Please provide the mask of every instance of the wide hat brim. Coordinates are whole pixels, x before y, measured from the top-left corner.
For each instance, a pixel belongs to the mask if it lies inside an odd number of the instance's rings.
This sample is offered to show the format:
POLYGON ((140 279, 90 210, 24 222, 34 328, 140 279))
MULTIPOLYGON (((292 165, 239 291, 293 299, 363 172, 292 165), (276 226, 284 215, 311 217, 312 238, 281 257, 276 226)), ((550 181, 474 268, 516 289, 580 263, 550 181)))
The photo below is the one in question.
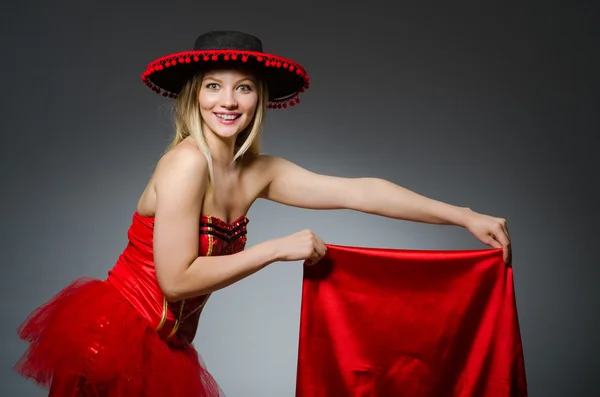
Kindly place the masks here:
POLYGON ((304 68, 296 62, 283 57, 267 53, 262 51, 262 45, 257 38, 243 33, 235 32, 211 32, 199 37, 196 41, 194 50, 175 53, 157 59, 149 64, 141 77, 144 83, 155 92, 166 97, 175 98, 188 80, 198 73, 214 68, 226 67, 244 68, 254 73, 266 83, 269 95, 269 108, 285 108, 296 105, 300 101, 299 94, 309 88, 309 77, 304 68))

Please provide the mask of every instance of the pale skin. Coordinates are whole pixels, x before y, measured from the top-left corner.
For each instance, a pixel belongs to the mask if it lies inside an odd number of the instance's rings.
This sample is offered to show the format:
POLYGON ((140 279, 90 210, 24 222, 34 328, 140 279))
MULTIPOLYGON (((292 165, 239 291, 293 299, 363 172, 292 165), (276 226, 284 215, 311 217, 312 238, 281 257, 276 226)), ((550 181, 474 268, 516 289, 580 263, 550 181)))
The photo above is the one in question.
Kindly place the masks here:
POLYGON ((208 194, 208 162, 191 137, 187 138, 161 158, 153 175, 139 201, 137 209, 140 214, 155 217, 154 236, 154 255, 157 278, 160 286, 169 302, 207 294, 226 287, 276 262, 307 260, 315 264, 327 253, 327 246, 312 230, 303 230, 291 235, 263 242, 231 255, 208 257, 199 257, 199 219, 203 213, 230 222, 247 213, 254 201, 261 198, 287 205, 309 209, 347 209, 402 220, 434 224, 456 225, 466 228, 481 242, 495 248, 503 248, 504 260, 509 264, 511 259, 510 239, 505 219, 478 213, 467 208, 455 206, 431 199, 379 178, 346 178, 317 174, 281 158, 267 155, 251 156, 233 164, 235 138, 252 120, 258 101, 256 82, 251 75, 239 70, 217 70, 205 73, 198 99, 198 104, 202 118, 206 122, 205 136, 212 155, 215 181, 213 194, 208 194), (237 119, 233 121, 222 121, 217 115, 223 113, 236 113, 237 119))

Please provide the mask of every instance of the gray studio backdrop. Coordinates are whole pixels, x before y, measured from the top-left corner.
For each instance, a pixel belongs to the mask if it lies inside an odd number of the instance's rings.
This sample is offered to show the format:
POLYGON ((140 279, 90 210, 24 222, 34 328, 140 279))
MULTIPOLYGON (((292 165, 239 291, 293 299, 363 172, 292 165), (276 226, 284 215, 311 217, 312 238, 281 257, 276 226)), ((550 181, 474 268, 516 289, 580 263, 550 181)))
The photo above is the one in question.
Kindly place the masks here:
MULTIPOLYGON (((514 277, 531 396, 591 396, 598 383, 598 269, 595 250, 598 196, 591 188, 597 181, 592 132, 597 132, 597 93, 590 78, 598 69, 597 46, 592 47, 592 11, 555 5, 510 7, 500 2, 472 8, 441 5, 421 9, 377 1, 316 7, 304 2, 228 2, 226 7, 195 1, 95 2, 91 1, 39 2, 3 4, 2 17, 2 212, 2 330, 0 383, 5 396, 43 396, 43 391, 10 370, 26 347, 16 338, 15 329, 35 307, 46 301, 74 278, 84 276, 104 278, 126 244, 126 233, 138 198, 170 136, 169 101, 145 88, 139 76, 154 57, 189 48, 197 34, 210 29, 239 29, 262 37, 265 49, 301 62, 311 74, 311 86, 297 108, 269 113, 262 143, 265 152, 287 158, 313 171, 342 176, 377 176, 437 199, 508 219, 514 245, 514 277)), ((195 342, 206 363, 229 397, 294 396, 302 270, 300 262, 274 264, 253 276, 214 294, 203 314, 195 342)), ((260 201, 251 209, 248 246, 310 227, 332 244, 419 249, 486 249, 463 228, 410 223, 346 211, 323 212, 302 210, 260 201)))

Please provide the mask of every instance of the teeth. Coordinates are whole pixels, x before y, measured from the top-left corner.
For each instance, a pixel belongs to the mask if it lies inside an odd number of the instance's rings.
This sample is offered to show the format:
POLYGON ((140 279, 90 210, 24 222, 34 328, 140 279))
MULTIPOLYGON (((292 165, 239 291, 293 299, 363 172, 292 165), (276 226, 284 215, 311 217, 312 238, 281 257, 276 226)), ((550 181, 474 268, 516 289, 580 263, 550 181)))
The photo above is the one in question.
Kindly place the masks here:
POLYGON ((233 120, 239 116, 235 115, 230 115, 220 114, 216 114, 216 116, 222 119, 227 120, 233 120))

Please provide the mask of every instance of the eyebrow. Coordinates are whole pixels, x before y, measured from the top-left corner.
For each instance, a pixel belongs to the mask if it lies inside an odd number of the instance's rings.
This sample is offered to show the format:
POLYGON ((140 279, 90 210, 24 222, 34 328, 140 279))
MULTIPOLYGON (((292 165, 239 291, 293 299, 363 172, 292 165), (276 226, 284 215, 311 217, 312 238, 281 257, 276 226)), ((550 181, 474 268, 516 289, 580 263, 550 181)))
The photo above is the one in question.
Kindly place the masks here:
MULTIPOLYGON (((238 84, 243 81, 248 80, 255 84, 256 84, 256 82, 253 78, 249 77, 245 77, 235 82, 235 84, 238 84)), ((214 77, 212 77, 208 76, 208 77, 203 78, 203 81, 207 80, 211 80, 215 81, 219 83, 222 83, 222 81, 214 77)))

